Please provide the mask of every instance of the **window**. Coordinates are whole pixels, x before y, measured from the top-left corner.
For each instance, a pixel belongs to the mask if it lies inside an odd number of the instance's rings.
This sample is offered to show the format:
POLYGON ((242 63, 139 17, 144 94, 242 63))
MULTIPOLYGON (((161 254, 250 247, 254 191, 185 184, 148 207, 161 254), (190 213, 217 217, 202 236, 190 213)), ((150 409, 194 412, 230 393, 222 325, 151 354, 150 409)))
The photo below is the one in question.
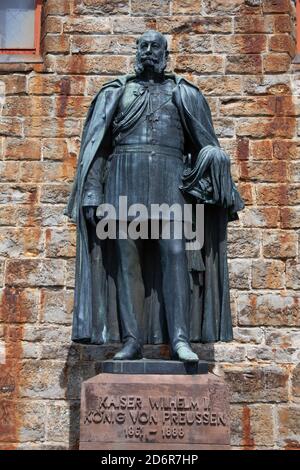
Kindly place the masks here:
POLYGON ((0 54, 9 56, 10 55, 25 55, 29 54, 38 56, 40 52, 41 9, 42 7, 42 0, 0 0, 0 54))

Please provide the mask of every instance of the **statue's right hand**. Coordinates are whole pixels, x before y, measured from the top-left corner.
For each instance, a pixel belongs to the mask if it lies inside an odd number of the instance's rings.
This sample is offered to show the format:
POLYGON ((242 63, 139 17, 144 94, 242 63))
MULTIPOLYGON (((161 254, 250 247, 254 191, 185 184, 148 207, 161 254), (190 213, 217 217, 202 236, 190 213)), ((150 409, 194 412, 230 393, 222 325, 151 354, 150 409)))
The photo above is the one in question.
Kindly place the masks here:
POLYGON ((87 206, 83 207, 84 214, 86 221, 90 223, 91 225, 96 226, 97 224, 96 214, 97 206, 87 206))

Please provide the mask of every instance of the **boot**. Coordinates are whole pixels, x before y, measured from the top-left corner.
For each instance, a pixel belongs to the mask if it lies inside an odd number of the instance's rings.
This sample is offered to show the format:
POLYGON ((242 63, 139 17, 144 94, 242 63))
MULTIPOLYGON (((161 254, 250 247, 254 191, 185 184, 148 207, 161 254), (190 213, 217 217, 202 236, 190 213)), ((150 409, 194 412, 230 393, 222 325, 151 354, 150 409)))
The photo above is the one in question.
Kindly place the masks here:
POLYGON ((172 355, 172 359, 178 360, 184 362, 198 362, 199 360, 197 354, 193 352, 190 346, 187 342, 181 342, 176 346, 176 350, 174 351, 172 355))
POLYGON ((131 360, 142 359, 143 355, 142 348, 136 341, 127 341, 123 346, 121 350, 119 351, 114 355, 113 360, 131 360))

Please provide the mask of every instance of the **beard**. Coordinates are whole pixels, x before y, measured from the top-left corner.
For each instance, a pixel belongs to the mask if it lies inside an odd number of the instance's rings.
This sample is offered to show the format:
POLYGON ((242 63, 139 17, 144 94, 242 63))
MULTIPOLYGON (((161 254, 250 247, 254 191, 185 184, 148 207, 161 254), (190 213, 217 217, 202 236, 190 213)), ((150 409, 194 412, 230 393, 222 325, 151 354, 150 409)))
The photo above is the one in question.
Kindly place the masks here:
POLYGON ((137 75, 142 74, 145 70, 150 69, 152 69, 155 74, 160 74, 165 70, 167 63, 167 59, 165 54, 163 54, 158 60, 156 57, 150 56, 144 56, 143 58, 139 52, 137 52, 136 57, 135 67, 134 68, 137 75))

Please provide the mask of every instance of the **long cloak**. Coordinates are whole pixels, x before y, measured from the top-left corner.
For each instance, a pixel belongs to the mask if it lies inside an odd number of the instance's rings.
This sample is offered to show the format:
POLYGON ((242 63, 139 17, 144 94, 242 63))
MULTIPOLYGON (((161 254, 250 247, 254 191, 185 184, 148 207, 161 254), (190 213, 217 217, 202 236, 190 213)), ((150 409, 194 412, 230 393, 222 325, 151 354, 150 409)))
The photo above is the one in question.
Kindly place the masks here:
MULTIPOLYGON (((220 148, 213 126, 209 107, 204 97, 197 87, 182 77, 168 73, 175 81, 172 99, 178 108, 186 134, 185 155, 190 154, 191 167, 187 172, 182 189, 186 191, 187 203, 199 201, 204 202, 204 245, 201 252, 187 252, 191 285, 190 336, 191 342, 203 342, 228 341, 232 340, 232 325, 230 307, 228 270, 227 261, 227 222, 237 218, 236 211, 243 208, 243 204, 231 178, 230 171, 224 185, 222 181, 222 166, 218 163, 229 158, 220 148), (197 187, 197 175, 202 177, 205 170, 211 170, 210 176, 218 182, 213 191, 213 196, 196 198, 201 192, 201 188, 197 187), (198 174, 192 173, 196 167, 198 174)), ((128 80, 133 79, 133 75, 125 75, 104 85, 91 103, 84 126, 76 176, 65 213, 77 225, 76 267, 72 339, 77 342, 99 344, 122 341, 122 336, 118 312, 118 302, 116 288, 117 259, 113 240, 99 240, 94 230, 87 226, 82 205, 86 190, 85 185, 89 170, 94 164, 97 169, 99 190, 97 204, 101 204, 108 157, 111 151, 110 138, 112 119, 128 80)), ((161 270, 158 250, 154 241, 148 240, 154 245, 146 251, 143 266, 145 289, 145 299, 142 320, 144 327, 144 343, 159 344, 168 342, 168 336, 162 296, 161 270)))

